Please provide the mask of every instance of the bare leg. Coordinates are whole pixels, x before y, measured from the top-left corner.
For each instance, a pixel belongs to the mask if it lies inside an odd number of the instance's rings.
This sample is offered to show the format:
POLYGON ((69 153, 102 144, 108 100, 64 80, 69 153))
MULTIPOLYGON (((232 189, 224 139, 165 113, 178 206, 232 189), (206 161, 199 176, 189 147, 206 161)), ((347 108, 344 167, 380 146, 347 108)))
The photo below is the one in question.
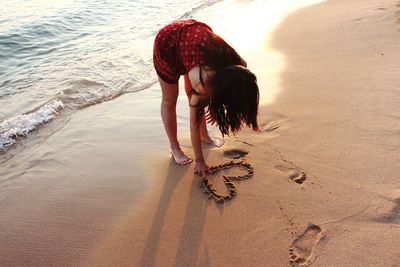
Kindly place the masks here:
POLYGON ((225 142, 224 139, 216 136, 210 136, 210 135, 207 129, 205 116, 204 115, 200 123, 200 132, 201 140, 204 142, 217 147, 221 147, 224 143, 225 142))
MULTIPOLYGON (((224 139, 217 137, 213 136, 211 137, 208 132, 206 122, 205 115, 204 115, 200 123, 200 132, 201 140, 211 145, 213 145, 217 147, 221 147, 224 143, 224 139)), ((190 103, 191 96, 190 92, 192 88, 188 75, 184 75, 184 84, 186 93, 190 103)))
POLYGON ((159 81, 162 91, 161 111, 161 115, 165 130, 169 140, 172 153, 174 159, 177 164, 182 165, 188 164, 192 162, 192 159, 183 152, 177 139, 177 125, 176 110, 176 106, 178 95, 178 83, 172 84, 167 83, 159 77, 159 81))

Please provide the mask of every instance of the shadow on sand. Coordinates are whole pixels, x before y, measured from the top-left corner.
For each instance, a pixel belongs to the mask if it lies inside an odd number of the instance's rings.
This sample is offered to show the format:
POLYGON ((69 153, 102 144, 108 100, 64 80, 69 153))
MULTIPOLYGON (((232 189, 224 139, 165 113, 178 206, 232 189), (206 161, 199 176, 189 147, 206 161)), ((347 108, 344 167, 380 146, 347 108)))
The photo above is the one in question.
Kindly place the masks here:
MULTIPOLYGON (((199 178, 193 175, 190 191, 190 195, 185 212, 180 234, 176 233, 175 237, 179 239, 176 255, 174 262, 174 266, 194 266, 198 260, 201 239, 204 226, 207 206, 206 200, 199 189, 199 178)), ((179 167, 171 160, 168 169, 164 185, 158 203, 156 212, 149 231, 143 254, 140 260, 140 266, 155 266, 155 262, 158 255, 158 250, 163 229, 165 229, 165 221, 170 204, 177 205, 171 200, 176 188, 189 169, 191 170, 192 165, 186 167, 179 167)))

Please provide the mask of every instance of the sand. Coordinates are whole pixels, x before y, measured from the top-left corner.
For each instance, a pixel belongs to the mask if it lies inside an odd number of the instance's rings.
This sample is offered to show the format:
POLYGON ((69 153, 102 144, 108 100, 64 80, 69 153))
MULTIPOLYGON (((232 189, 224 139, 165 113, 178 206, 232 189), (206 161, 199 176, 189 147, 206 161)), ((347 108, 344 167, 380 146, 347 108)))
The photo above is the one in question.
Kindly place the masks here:
MULTIPOLYGON (((66 124, 46 139, 27 144, 26 148, 0 166, 0 266, 307 266, 398 266, 400 261, 398 242, 400 238, 400 189, 399 185, 400 131, 400 82, 398 75, 400 68, 399 31, 400 3, 390 0, 332 0, 299 9, 289 15, 275 28, 271 39, 260 39, 257 50, 247 51, 249 67, 254 68, 265 98, 270 87, 279 87, 273 101, 265 101, 260 109, 261 134, 245 130, 238 135, 229 137, 222 148, 205 147, 205 156, 211 165, 231 160, 233 149, 246 152, 245 160, 254 166, 254 176, 248 180, 236 183, 238 193, 235 199, 222 205, 208 199, 201 189, 199 177, 193 174, 192 166, 178 167, 171 159, 159 114, 160 91, 157 85, 146 91, 120 97, 114 100, 76 112, 66 124), (269 70, 271 63, 266 57, 272 50, 285 60, 277 77, 269 70)), ((182 96, 179 101, 179 130, 184 148, 190 152, 186 100, 182 96)), ((218 190, 224 190, 221 178, 224 172, 209 178, 218 190)), ((240 174, 239 170, 225 172, 240 174)))

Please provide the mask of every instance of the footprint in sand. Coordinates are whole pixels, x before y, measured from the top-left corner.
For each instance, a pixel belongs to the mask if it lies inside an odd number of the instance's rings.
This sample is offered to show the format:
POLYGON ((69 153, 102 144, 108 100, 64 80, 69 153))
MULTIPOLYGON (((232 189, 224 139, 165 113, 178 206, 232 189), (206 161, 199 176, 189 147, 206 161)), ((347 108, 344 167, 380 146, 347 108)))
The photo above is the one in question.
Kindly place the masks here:
POLYGON ((398 198, 393 200, 394 205, 390 212, 387 214, 377 219, 377 221, 384 223, 396 224, 400 224, 400 198, 398 198))
POLYGON ((279 166, 275 166, 275 168, 283 173, 288 176, 288 178, 298 184, 303 184, 307 178, 306 173, 302 171, 297 167, 295 166, 288 167, 281 165, 277 165, 279 166))
POLYGON ((302 184, 306 179, 306 175, 303 171, 295 170, 291 172, 288 177, 293 181, 299 184, 302 184))
POLYGON ((266 132, 271 132, 278 129, 279 127, 280 129, 280 125, 279 121, 268 121, 268 122, 261 124, 260 127, 261 131, 266 132))
POLYGON ((292 242, 292 246, 289 250, 291 259, 289 262, 292 267, 299 266, 305 266, 311 263, 313 256, 314 249, 315 247, 321 239, 323 237, 324 233, 321 228, 317 225, 312 224, 307 227, 304 233, 292 242))
MULTIPOLYGON (((396 11, 395 14, 397 18, 397 22, 400 23, 400 11, 396 11)), ((399 2, 395 5, 398 7, 400 7, 400 2, 399 2)))
POLYGON ((232 150, 227 150, 223 152, 223 155, 228 158, 235 159, 237 159, 245 157, 249 152, 241 149, 230 149, 232 150))

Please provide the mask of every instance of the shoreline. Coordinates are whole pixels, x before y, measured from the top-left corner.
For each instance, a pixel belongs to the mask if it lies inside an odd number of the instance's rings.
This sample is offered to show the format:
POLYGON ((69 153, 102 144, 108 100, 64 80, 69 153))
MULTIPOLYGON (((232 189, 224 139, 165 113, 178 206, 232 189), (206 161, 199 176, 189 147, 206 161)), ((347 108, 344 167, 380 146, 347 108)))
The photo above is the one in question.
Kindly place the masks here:
MULTIPOLYGON (((324 2, 299 9, 289 15, 278 25, 268 45, 259 38, 259 49, 248 51, 250 68, 256 69, 260 88, 279 87, 276 100, 260 107, 259 121, 262 133, 254 133, 247 129, 226 139, 226 144, 221 149, 205 147, 204 154, 211 165, 232 160, 223 152, 248 151, 245 160, 253 165, 255 172, 251 179, 236 184, 238 191, 235 199, 222 205, 207 199, 200 187, 200 180, 192 171, 192 165, 178 167, 167 153, 168 145, 158 112, 160 92, 156 84, 148 90, 121 97, 76 113, 64 127, 41 143, 32 145, 2 165, 0 193, 1 228, 0 263, 6 265, 146 266, 305 266, 312 263, 318 266, 395 266, 400 258, 396 243, 400 236, 398 229, 400 222, 398 177, 399 139, 397 70, 400 63, 398 28, 398 1, 342 0, 324 2), (277 78, 267 69, 274 64, 259 53, 272 49, 284 56, 283 72, 277 78)), ((185 96, 182 92, 178 102, 178 128, 183 148, 192 154, 188 132, 188 115, 185 96)), ((201 17, 208 21, 217 20, 217 6, 201 17)), ((211 178, 217 189, 224 190, 221 176, 211 178)), ((216 26, 223 37, 224 30, 216 26)))

